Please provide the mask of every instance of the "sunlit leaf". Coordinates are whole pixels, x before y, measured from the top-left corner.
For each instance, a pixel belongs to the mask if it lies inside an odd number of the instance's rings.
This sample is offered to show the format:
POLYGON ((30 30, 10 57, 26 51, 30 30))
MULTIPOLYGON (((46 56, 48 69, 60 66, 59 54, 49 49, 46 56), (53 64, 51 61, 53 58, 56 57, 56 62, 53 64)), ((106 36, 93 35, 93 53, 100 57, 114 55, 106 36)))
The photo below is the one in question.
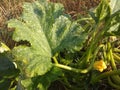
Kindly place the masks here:
POLYGON ((120 0, 110 0, 110 3, 112 14, 120 10, 120 6, 119 8, 120 4, 120 0))
MULTIPOLYGON (((84 32, 84 30, 80 25, 75 22, 72 22, 70 19, 69 15, 64 14, 64 10, 62 5, 60 4, 55 4, 47 2, 44 1, 44 0, 40 0, 32 3, 25 3, 23 7, 23 12, 22 16, 18 19, 13 19, 8 22, 8 27, 13 28, 15 28, 15 30, 13 34, 13 40, 17 41, 18 42, 25 42, 25 44, 23 45, 16 46, 12 51, 13 56, 14 54, 15 62, 20 70, 23 77, 24 77, 25 81, 24 83, 25 87, 29 86, 29 84, 32 84, 27 81, 26 80, 36 77, 42 76, 42 75, 46 75, 47 72, 51 71, 51 73, 52 73, 51 69, 53 65, 51 59, 54 55, 55 54, 64 50, 64 49, 72 51, 76 50, 80 50, 87 37, 87 36, 84 32)), ((42 80, 41 83, 44 83, 43 77, 41 77, 40 80, 42 80)), ((50 79, 51 80, 47 82, 53 81, 51 76, 50 79)), ((39 84, 38 87, 41 88, 41 84, 39 84)), ((48 83, 46 83, 47 86, 48 88, 48 83)), ((47 78, 45 77, 44 79, 46 80, 47 78)), ((31 85, 30 86, 29 88, 32 88, 31 85)), ((44 89, 43 85, 42 86, 44 89)))

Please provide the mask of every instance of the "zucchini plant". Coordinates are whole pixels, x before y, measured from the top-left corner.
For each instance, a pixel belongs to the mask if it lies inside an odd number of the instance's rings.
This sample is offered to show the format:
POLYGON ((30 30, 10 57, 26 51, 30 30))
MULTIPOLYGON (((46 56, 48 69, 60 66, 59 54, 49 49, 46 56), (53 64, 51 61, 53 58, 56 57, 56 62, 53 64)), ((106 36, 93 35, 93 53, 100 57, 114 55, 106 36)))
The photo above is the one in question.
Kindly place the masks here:
POLYGON ((24 44, 20 44, 16 46, 10 51, 9 51, 12 55, 12 61, 17 65, 16 69, 20 71, 17 75, 15 86, 16 85, 13 89, 28 90, 47 90, 52 82, 59 80, 65 84, 66 89, 75 90, 89 89, 89 85, 94 85, 104 78, 107 77, 110 85, 114 87, 119 89, 120 82, 115 77, 119 78, 120 71, 115 65, 119 64, 120 52, 120 48, 114 46, 114 43, 110 39, 111 36, 119 37, 120 29, 120 11, 119 7, 120 1, 118 0, 111 0, 109 3, 108 0, 101 0, 101 1, 97 8, 90 12, 89 16, 86 18, 81 18, 73 22, 70 16, 64 13, 64 7, 60 4, 48 2, 45 0, 38 0, 31 3, 24 3, 23 8, 23 12, 21 16, 17 19, 11 19, 8 23, 8 28, 15 28, 15 31, 13 33, 13 40, 17 42, 24 42, 24 44), (108 68, 110 65, 112 69, 105 71, 104 69, 108 68), (77 60, 73 60, 76 54, 77 52, 77 60), (65 55, 66 56, 61 56, 61 52, 65 55), (116 57, 118 61, 115 61, 116 57), (84 84, 83 80, 86 80, 84 84), (72 83, 76 84, 72 86, 72 83))
POLYGON ((20 75, 20 81, 22 86, 30 90, 35 90, 38 88, 41 90, 46 90, 51 82, 57 79, 57 74, 60 75, 58 74, 62 71, 55 66, 64 67, 63 65, 59 65, 55 59, 54 58, 55 54, 56 54, 65 49, 72 51, 80 49, 85 41, 87 37, 87 35, 84 31, 84 30, 80 25, 75 22, 71 22, 69 15, 63 14, 64 10, 62 5, 60 4, 55 4, 51 3, 41 0, 35 2, 31 3, 25 3, 23 7, 23 13, 21 17, 17 20, 17 19, 10 20, 8 24, 8 27, 12 28, 16 28, 15 29, 13 36, 13 40, 17 41, 18 42, 22 41, 26 41, 27 45, 20 45, 15 47, 12 51, 12 55, 14 55, 14 61, 17 65, 21 72, 20 75), (55 63, 56 64, 52 63, 51 59, 52 57, 55 63))

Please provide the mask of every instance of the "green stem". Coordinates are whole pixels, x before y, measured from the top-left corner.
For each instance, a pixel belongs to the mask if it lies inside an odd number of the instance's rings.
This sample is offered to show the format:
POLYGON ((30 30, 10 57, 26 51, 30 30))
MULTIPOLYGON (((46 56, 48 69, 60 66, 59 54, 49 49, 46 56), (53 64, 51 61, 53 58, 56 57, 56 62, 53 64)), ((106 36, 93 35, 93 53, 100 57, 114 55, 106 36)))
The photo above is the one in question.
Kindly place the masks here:
POLYGON ((116 84, 114 84, 110 78, 109 76, 108 78, 108 83, 113 87, 117 89, 120 89, 120 86, 116 84))
POLYGON ((120 56, 116 55, 118 54, 113 53, 113 55, 115 59, 115 60, 119 60, 120 62, 120 56))
POLYGON ((58 64, 58 62, 55 56, 54 55, 53 59, 56 64, 58 64))
POLYGON ((116 70, 105 72, 94 78, 91 82, 93 84, 99 81, 99 80, 109 76, 116 75, 120 75, 120 69, 116 70))
POLYGON ((112 50, 112 48, 110 42, 108 42, 109 53, 110 57, 111 67, 112 65, 113 70, 117 70, 117 69, 113 55, 112 50))
POLYGON ((76 22, 87 21, 91 21, 93 19, 91 18, 82 18, 77 20, 76 21, 76 22))
POLYGON ((107 56, 109 55, 111 57, 108 58, 110 62, 113 69, 113 71, 106 72, 92 79, 91 83, 93 84, 97 82, 101 79, 109 76, 116 75, 118 75, 116 74, 120 75, 120 68, 118 71, 114 60, 114 59, 112 51, 112 48, 110 42, 109 43, 108 41, 107 46, 108 51, 107 56))
MULTIPOLYGON (((95 29, 93 31, 92 35, 92 39, 89 47, 85 54, 86 56, 85 60, 84 58, 82 65, 83 64, 85 67, 86 65, 89 61, 89 59, 93 57, 94 57, 93 54, 94 54, 96 49, 98 46, 99 42, 102 38, 104 34, 105 31, 104 30, 100 30, 101 26, 100 28, 101 24, 102 23, 98 23, 95 27, 95 29), (92 57, 91 57, 91 56, 92 56, 92 57)), ((84 56, 84 55, 83 54, 83 56, 84 56)))
POLYGON ((103 54, 104 60, 107 60, 108 56, 107 58, 106 47, 106 45, 104 45, 103 48, 103 54))
POLYGON ((54 64, 54 66, 67 70, 72 71, 78 73, 86 73, 90 71, 92 67, 90 66, 86 69, 79 69, 68 66, 60 64, 54 64))
MULTIPOLYGON (((94 55, 93 53, 93 58, 89 67, 85 69, 79 69, 68 66, 57 63, 54 64, 55 66, 66 70, 72 71, 78 73, 87 73, 92 69, 96 55, 99 50, 102 46, 101 44, 95 51, 94 55)), ((55 58, 55 60, 56 60, 56 59, 55 58)))
POLYGON ((116 52, 120 53, 120 49, 116 48, 114 48, 113 51, 116 52))
MULTIPOLYGON (((95 47, 96 47, 95 38, 97 31, 96 33, 96 28, 93 33, 91 43, 89 47, 85 53, 82 57, 80 61, 83 60, 82 64, 80 65, 86 66, 89 61, 90 57, 91 59, 92 51, 94 51, 95 47)), ((97 24, 96 27, 97 29, 97 24)))

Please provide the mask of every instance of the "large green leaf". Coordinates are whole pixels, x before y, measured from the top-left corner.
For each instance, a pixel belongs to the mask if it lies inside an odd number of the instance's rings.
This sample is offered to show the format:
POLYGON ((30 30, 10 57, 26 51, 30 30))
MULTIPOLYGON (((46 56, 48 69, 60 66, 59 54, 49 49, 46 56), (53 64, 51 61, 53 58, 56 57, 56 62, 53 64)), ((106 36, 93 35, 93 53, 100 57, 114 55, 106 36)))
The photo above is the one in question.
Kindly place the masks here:
POLYGON ((16 62, 22 73, 24 75, 28 77, 32 77, 40 75, 43 75, 51 69, 52 65, 51 59, 54 54, 61 51, 65 49, 70 50, 79 50, 81 47, 86 38, 86 34, 82 32, 84 32, 84 31, 80 25, 75 22, 72 22, 69 18, 69 16, 64 14, 63 12, 64 12, 63 6, 60 4, 54 4, 43 0, 39 0, 39 3, 38 1, 31 3, 25 3, 23 7, 23 13, 20 19, 17 20, 17 19, 10 20, 8 24, 8 27, 12 28, 16 28, 15 29, 13 36, 13 39, 18 42, 21 41, 25 41, 30 45, 20 45, 14 48, 13 51, 13 55, 15 55, 15 58, 16 62))

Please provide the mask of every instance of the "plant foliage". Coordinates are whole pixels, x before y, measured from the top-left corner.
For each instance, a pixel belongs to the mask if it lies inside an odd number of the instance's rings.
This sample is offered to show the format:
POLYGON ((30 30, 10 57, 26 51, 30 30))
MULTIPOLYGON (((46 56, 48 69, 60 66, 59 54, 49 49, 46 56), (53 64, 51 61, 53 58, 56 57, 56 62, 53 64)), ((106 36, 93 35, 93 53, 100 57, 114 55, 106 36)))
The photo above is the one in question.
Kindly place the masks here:
MULTIPOLYGON (((79 50, 84 42, 86 40, 87 36, 81 26, 75 22, 72 22, 69 17, 69 16, 63 13, 64 11, 63 6, 60 4, 54 4, 41 0, 33 3, 25 3, 23 7, 23 13, 19 20, 15 19, 9 21, 8 27, 12 28, 16 28, 15 29, 13 36, 13 40, 18 41, 16 42, 22 41, 26 41, 31 45, 20 45, 16 47, 12 50, 12 53, 15 57, 15 61, 22 74, 24 78, 23 79, 38 77, 42 75, 45 75, 47 77, 46 73, 50 70, 52 74, 51 68, 53 67, 51 60, 52 57, 57 53, 64 50, 65 49, 73 51, 75 50, 79 50)), ((24 82, 31 82, 26 80, 25 80, 24 82)), ((41 89, 40 83, 38 86, 41 89)), ((41 84, 44 82, 45 85, 44 79, 41 84)), ((25 87, 29 85, 23 84, 25 85, 25 87)), ((32 90, 32 88, 28 89, 31 90, 32 90)), ((50 79, 51 81, 53 80, 51 79, 50 79)))
POLYGON ((31 3, 24 3, 23 8, 23 12, 21 16, 17 19, 11 19, 8 23, 8 28, 14 28, 13 37, 14 42, 15 41, 19 43, 11 50, 4 44, 0 42, 0 90, 9 90, 7 89, 15 90, 47 90, 53 81, 59 80, 60 83, 64 84, 64 88, 70 90, 86 90, 90 88, 95 89, 100 87, 101 80, 108 83, 113 87, 120 90, 120 70, 118 66, 116 66, 120 64, 120 47, 116 43, 117 40, 110 40, 115 38, 112 37, 118 38, 120 35, 120 10, 119 6, 120 4, 120 0, 111 0, 109 3, 108 0, 101 0, 100 4, 93 10, 95 11, 90 11, 90 15, 86 18, 80 18, 80 20, 72 21, 71 17, 64 13, 64 7, 60 4, 48 2, 45 0, 37 0, 31 3))

